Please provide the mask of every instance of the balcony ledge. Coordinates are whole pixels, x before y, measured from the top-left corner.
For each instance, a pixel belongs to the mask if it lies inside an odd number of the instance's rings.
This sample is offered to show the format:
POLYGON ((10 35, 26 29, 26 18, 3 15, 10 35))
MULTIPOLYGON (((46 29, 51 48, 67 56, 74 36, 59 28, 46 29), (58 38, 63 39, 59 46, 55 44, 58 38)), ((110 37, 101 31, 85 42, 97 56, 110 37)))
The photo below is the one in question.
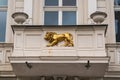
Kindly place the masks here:
POLYGON ((45 29, 50 29, 53 28, 51 29, 56 28, 60 29, 63 28, 68 28, 66 27, 72 28, 77 30, 79 27, 84 27, 82 28, 87 27, 94 27, 92 28, 97 27, 101 27, 105 28, 105 35, 107 30, 108 24, 82 24, 80 25, 11 25, 13 31, 14 33, 15 29, 19 28, 17 29, 34 29, 32 28, 37 29, 42 29, 40 30, 45 29), (50 27, 51 27, 52 28, 50 28, 50 27))
POLYGON ((65 57, 57 57, 57 56, 52 57, 46 56, 48 57, 43 56, 33 57, 27 57, 29 56, 25 57, 20 57, 21 56, 17 57, 9 57, 11 63, 13 67, 13 69, 14 71, 17 76, 39 76, 46 75, 44 76, 55 75, 69 75, 80 76, 87 77, 85 76, 92 77, 99 77, 104 76, 106 69, 108 65, 109 59, 108 57, 73 57, 69 56, 65 57), (88 59, 90 63, 89 62, 90 68, 88 69, 84 66, 88 64, 88 59), (27 65, 29 64, 33 67, 29 68, 27 65), (27 64, 26 63, 27 61, 27 64), (98 72, 100 73, 97 73, 98 72))

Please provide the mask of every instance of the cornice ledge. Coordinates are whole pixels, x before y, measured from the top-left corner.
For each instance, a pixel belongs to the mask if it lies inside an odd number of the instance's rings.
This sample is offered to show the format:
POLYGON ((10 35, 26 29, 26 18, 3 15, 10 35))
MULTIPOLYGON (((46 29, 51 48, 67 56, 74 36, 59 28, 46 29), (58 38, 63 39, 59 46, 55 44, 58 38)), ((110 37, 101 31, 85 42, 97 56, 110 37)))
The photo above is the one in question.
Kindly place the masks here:
POLYGON ((15 56, 17 57, 13 56, 15 57, 12 56, 10 57, 9 58, 10 62, 13 63, 25 62, 26 61, 38 62, 41 61, 39 62, 44 61, 42 62, 47 61, 54 61, 52 62, 56 61, 60 62, 58 61, 62 61, 65 62, 63 61, 73 62, 71 61, 75 62, 79 62, 86 63, 88 60, 92 62, 93 63, 108 63, 109 61, 109 57, 85 57, 71 56, 50 56, 52 57, 48 56, 32 56, 34 57, 30 56, 15 56))
POLYGON ((13 47, 14 44, 12 43, 0 43, 0 47, 13 47))
POLYGON ((108 43, 104 45, 106 46, 106 48, 110 47, 111 48, 120 48, 120 43, 108 43))

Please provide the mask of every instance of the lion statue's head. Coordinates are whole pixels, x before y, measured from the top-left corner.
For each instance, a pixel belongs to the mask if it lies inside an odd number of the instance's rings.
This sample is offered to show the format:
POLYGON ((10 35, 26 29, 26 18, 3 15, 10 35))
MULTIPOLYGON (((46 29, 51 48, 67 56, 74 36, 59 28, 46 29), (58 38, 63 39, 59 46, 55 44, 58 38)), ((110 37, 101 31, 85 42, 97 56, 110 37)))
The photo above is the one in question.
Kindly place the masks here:
POLYGON ((54 40, 53 37, 53 36, 58 33, 55 32, 46 32, 44 39, 50 42, 52 42, 54 40))

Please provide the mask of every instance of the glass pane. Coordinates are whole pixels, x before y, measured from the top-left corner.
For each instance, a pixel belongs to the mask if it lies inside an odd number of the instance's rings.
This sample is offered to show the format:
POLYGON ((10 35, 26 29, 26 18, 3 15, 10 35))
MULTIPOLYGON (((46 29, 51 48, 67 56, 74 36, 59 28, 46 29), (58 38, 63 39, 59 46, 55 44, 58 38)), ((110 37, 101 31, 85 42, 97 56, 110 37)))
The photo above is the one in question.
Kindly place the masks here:
POLYGON ((76 25, 76 11, 63 11, 62 22, 63 25, 76 25))
POLYGON ((63 6, 76 6, 76 0, 63 0, 63 6))
POLYGON ((114 5, 120 5, 120 0, 114 0, 114 5))
POLYGON ((7 12, 4 12, 0 11, 0 42, 4 42, 5 41, 5 37, 6 25, 6 18, 7 12))
POLYGON ((45 0, 45 6, 58 6, 58 0, 45 0))
POLYGON ((58 25, 58 12, 56 11, 45 11, 44 22, 45 25, 58 25))
POLYGON ((116 37, 116 41, 119 42, 120 42, 120 17, 119 17, 120 15, 120 11, 115 11, 115 25, 116 37))
POLYGON ((6 6, 8 1, 9 0, 0 0, 0 6, 6 6))

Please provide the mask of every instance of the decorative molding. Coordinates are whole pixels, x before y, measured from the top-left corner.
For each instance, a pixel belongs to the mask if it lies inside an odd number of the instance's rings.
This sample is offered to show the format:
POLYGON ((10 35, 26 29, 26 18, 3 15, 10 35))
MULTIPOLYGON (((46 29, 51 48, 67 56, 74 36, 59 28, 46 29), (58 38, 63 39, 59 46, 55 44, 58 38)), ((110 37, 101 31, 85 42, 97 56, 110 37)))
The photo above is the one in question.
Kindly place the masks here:
POLYGON ((10 57, 9 58, 10 62, 12 63, 16 63, 23 62, 24 63, 26 61, 34 62, 38 62, 41 61, 39 62, 43 61, 43 63, 47 61, 50 62, 48 61, 53 62, 53 61, 58 62, 56 61, 60 62, 58 61, 62 62, 67 61, 68 62, 72 62, 73 61, 74 63, 74 60, 76 64, 78 62, 76 61, 86 63, 87 60, 89 60, 94 63, 108 63, 110 58, 108 57, 96 57, 92 56, 94 57, 90 57, 82 56, 84 57, 74 56, 18 56, 14 57, 16 56, 12 56, 10 57))
POLYGON ((6 47, 10 47, 13 48, 13 43, 0 43, 0 48, 6 47))
POLYGON ((101 34, 97 34, 97 48, 104 48, 104 38, 103 40, 104 37, 102 33, 101 34))
POLYGON ((23 35, 20 31, 19 33, 16 33, 15 37, 15 41, 14 46, 15 44, 15 50, 17 48, 21 49, 23 46, 23 35))
POLYGON ((42 40, 42 36, 41 35, 43 34, 37 34, 27 33, 29 34, 25 34, 24 39, 24 48, 27 49, 38 49, 39 48, 40 49, 41 48, 42 40))
POLYGON ((4 77, 9 78, 7 77, 12 78, 16 78, 16 76, 14 72, 12 71, 0 71, 0 77, 2 77, 6 78, 4 77))

